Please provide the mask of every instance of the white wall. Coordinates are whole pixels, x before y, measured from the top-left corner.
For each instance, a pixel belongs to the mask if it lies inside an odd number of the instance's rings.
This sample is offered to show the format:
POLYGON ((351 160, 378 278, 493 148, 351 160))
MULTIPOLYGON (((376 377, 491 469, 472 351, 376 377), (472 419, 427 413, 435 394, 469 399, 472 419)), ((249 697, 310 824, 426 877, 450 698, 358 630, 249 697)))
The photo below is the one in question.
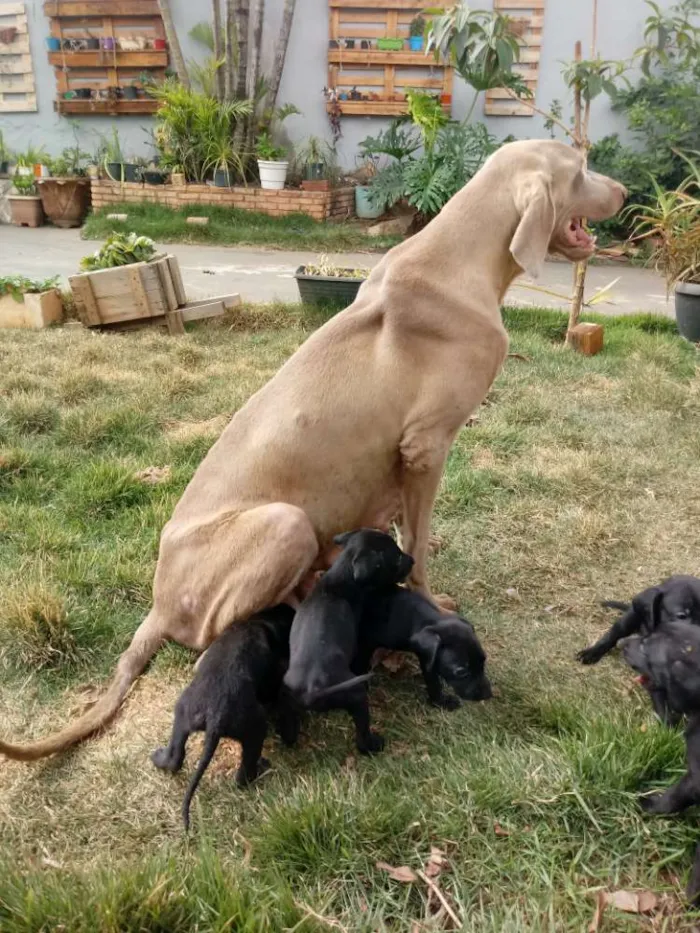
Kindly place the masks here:
MULTIPOLYGON (((39 108, 37 113, 0 115, 0 124, 8 144, 17 149, 42 143, 54 155, 73 140, 72 126, 78 126, 81 143, 88 150, 95 148, 99 133, 109 132, 116 123, 127 154, 150 155, 147 131, 153 120, 147 115, 111 117, 98 116, 60 117, 54 113, 55 82, 53 66, 49 66, 44 41, 49 25, 43 14, 43 0, 26 0, 39 108)), ((330 138, 322 90, 327 81, 328 10, 326 0, 298 0, 278 102, 294 102, 304 115, 288 118, 284 130, 294 143, 310 135, 330 138)), ((591 26, 591 0, 547 0, 537 102, 545 110, 554 98, 567 100, 560 74, 562 60, 572 58, 575 41, 581 38, 587 55, 591 26)), ((642 43, 642 25, 648 9, 642 0, 599 0, 599 47, 603 58, 626 58, 642 43)), ((339 152, 343 165, 352 168, 360 139, 377 132, 387 121, 379 117, 344 117, 339 152)), ((170 0, 185 58, 202 57, 202 50, 186 34, 195 23, 209 15, 209 4, 196 4, 189 0, 170 0)), ((537 137, 545 135, 541 117, 486 117, 490 131, 497 136, 537 137)), ((602 97, 594 103, 592 134, 595 139, 612 132, 625 130, 624 117, 611 111, 607 98, 602 97)), ((270 69, 281 18, 282 0, 267 0, 264 36, 263 70, 270 69)), ((456 79, 454 90, 454 117, 464 118, 471 101, 471 89, 456 79)), ((474 116, 483 120, 483 105, 478 103, 474 116)), ((492 7, 492 0, 485 0, 477 5, 484 8, 492 7)), ((674 0, 661 0, 660 5, 667 9, 674 0)))

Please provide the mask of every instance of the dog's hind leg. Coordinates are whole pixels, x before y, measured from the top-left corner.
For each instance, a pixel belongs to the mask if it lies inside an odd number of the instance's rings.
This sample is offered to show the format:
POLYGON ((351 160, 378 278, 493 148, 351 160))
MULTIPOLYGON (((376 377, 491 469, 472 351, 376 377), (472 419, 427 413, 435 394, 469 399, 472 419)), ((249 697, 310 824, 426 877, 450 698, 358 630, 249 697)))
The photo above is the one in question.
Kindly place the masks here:
POLYGON ((242 759, 235 779, 238 787, 245 787, 255 780, 262 773, 269 768, 269 762, 261 756, 263 746, 267 731, 267 720, 264 709, 260 705, 246 721, 246 735, 241 739, 242 751, 242 759))
POLYGON ((621 639, 637 633, 644 621, 644 617, 633 608, 627 611, 614 624, 595 644, 580 651, 576 656, 581 663, 587 665, 595 664, 603 658, 621 639))
POLYGON ((187 716, 185 710, 185 704, 181 698, 176 705, 172 733, 168 746, 156 749, 151 755, 151 760, 157 768, 175 773, 180 770, 184 761, 186 744, 190 734, 190 730, 186 724, 187 716))
POLYGON ((695 851, 694 860, 686 891, 687 898, 690 903, 696 906, 700 901, 700 843, 698 843, 695 851))
POLYGON ((370 727, 370 717, 368 700, 365 695, 362 701, 350 702, 346 707, 347 711, 351 716, 355 724, 357 749, 362 754, 373 754, 383 750, 385 743, 384 738, 378 733, 372 731, 370 727))
POLYGON ((685 732, 686 744, 687 772, 681 780, 664 792, 642 797, 639 800, 641 807, 648 812, 661 815, 676 813, 700 803, 700 716, 696 716, 690 722, 685 732))
POLYGON ((279 736, 284 745, 291 747, 296 744, 300 732, 301 720, 299 712, 295 709, 293 705, 283 699, 278 704, 276 710, 276 727, 279 736))

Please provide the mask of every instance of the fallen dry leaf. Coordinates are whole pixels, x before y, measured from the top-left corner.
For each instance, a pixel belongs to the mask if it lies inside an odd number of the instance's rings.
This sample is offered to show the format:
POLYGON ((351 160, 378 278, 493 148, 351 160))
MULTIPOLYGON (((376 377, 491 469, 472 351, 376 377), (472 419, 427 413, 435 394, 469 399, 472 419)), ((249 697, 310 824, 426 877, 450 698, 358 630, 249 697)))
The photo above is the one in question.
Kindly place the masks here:
POLYGON ((598 933, 603 914, 607 905, 607 898, 605 892, 599 891, 596 897, 596 908, 592 919, 588 926, 588 933, 598 933))
POLYGON ((502 827, 499 822, 494 822, 493 826, 495 835, 502 837, 506 837, 510 836, 510 831, 502 827))
POLYGON ((383 657, 380 663, 382 667, 392 673, 397 673, 407 666, 407 656, 404 652, 392 651, 384 657, 383 657))
POLYGON ((376 868, 387 872, 391 878, 403 883, 415 883, 418 879, 416 873, 407 866, 395 867, 379 860, 376 864, 376 868))
POLYGON ((444 852, 438 848, 433 846, 431 849, 431 853, 427 863, 424 868, 426 876, 433 879, 439 876, 442 871, 448 867, 448 862, 444 852))
POLYGON ((646 890, 637 892, 633 891, 619 890, 605 895, 606 899, 606 903, 624 912, 637 914, 642 913, 651 913, 656 909, 658 902, 658 898, 653 892, 646 890))
POLYGON ((171 475, 171 467, 167 466, 161 467, 151 466, 135 473, 133 478, 144 483, 155 485, 167 481, 171 475))

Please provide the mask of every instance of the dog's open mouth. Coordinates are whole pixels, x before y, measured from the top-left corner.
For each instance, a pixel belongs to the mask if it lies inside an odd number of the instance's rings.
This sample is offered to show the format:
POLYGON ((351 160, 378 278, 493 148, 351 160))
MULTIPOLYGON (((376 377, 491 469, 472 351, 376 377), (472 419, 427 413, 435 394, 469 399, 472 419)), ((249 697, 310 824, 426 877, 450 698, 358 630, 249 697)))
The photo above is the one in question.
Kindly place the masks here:
POLYGON ((593 252, 596 242, 596 237, 592 236, 585 228, 581 218, 572 218, 566 229, 565 233, 568 245, 573 248, 593 252))
POLYGON ((646 674, 641 674, 634 678, 635 683, 642 687, 648 688, 650 684, 650 679, 646 674))

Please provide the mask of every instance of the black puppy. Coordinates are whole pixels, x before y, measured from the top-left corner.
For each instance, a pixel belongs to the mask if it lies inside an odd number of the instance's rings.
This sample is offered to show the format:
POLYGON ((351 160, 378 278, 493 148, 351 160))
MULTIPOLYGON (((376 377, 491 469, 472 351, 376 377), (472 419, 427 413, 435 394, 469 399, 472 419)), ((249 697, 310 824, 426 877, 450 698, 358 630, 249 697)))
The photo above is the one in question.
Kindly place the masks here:
POLYGON ((184 798, 182 811, 185 828, 189 829, 189 811, 192 797, 222 738, 231 738, 242 743, 242 760, 236 776, 236 783, 243 788, 270 765, 260 754, 267 731, 266 707, 276 705, 277 725, 280 737, 285 744, 292 745, 298 737, 299 719, 295 710, 287 704, 277 702, 289 656, 289 638, 295 611, 286 605, 279 605, 254 616, 247 622, 237 623, 220 635, 203 656, 192 681, 177 701, 171 739, 168 746, 159 748, 152 753, 151 759, 158 768, 176 772, 182 767, 187 739, 192 732, 205 731, 205 739, 203 751, 184 798))
POLYGON ((458 698, 443 693, 442 680, 446 681, 460 697, 466 700, 486 700, 492 696, 491 685, 484 671, 486 656, 472 626, 467 620, 455 615, 446 616, 424 596, 398 586, 392 586, 381 591, 367 603, 362 620, 357 658, 352 667, 360 673, 368 672, 374 651, 379 648, 412 652, 418 657, 430 702, 451 711, 460 705, 458 698))
POLYGON ((700 625, 700 579, 686 575, 677 575, 669 578, 657 586, 650 587, 633 598, 631 605, 615 601, 603 602, 604 606, 621 609, 624 613, 615 623, 606 634, 593 645, 579 652, 576 658, 582 663, 588 665, 596 663, 615 646, 620 639, 639 633, 650 634, 661 622, 688 621, 700 625))
MULTIPOLYGON (((623 655, 627 663, 647 681, 647 689, 662 693, 671 710, 678 715, 688 715, 690 719, 685 732, 687 772, 680 781, 665 791, 639 798, 642 808, 652 814, 673 814, 700 803, 700 627, 686 622, 664 623, 648 638, 629 638, 623 646, 623 655)), ((700 843, 696 850, 693 867, 687 889, 687 895, 690 901, 697 904, 700 899, 700 843)))
POLYGON ((330 568, 321 578, 312 592, 299 607, 292 626, 290 638, 290 664, 283 683, 295 702, 306 708, 318 711, 345 709, 355 722, 357 748, 361 753, 368 754, 380 751, 384 744, 382 737, 371 732, 366 682, 370 675, 354 676, 350 665, 357 653, 358 631, 363 610, 378 588, 404 581, 413 566, 413 559, 401 551, 391 537, 369 528, 338 535, 333 541, 344 548, 330 568))

